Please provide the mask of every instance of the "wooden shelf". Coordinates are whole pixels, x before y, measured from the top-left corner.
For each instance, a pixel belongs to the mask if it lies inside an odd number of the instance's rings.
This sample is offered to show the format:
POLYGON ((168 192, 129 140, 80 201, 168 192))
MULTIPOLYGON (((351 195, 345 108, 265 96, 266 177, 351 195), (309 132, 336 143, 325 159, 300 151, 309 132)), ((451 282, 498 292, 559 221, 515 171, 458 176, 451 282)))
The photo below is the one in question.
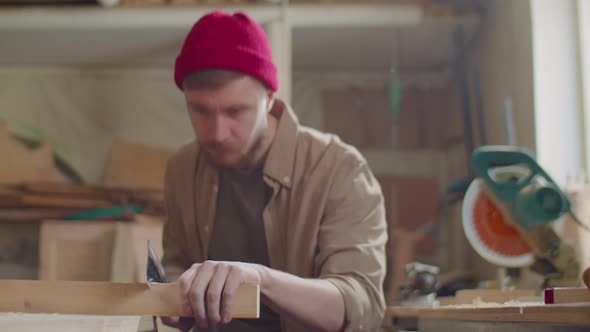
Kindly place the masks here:
POLYGON ((457 23, 465 26, 467 39, 473 38, 481 20, 478 15, 472 14, 461 17, 430 17, 419 4, 289 4, 284 7, 274 4, 247 4, 227 6, 196 6, 128 8, 74 7, 26 7, 22 8, 8 7, 0 8, 0 38, 3 42, 3 50, 0 54, 0 65, 97 65, 172 66, 186 33, 198 18, 214 9, 220 9, 230 12, 245 10, 258 21, 267 26, 286 20, 292 31, 293 66, 299 68, 356 68, 378 70, 388 69, 392 65, 412 69, 449 63, 454 57, 452 32, 457 23))
POLYGON ((293 27, 317 26, 389 26, 415 24, 419 23, 423 17, 422 7, 415 5, 359 4, 342 4, 337 6, 326 4, 291 4, 284 7, 270 4, 214 5, 209 5, 165 7, 125 8, 104 9, 100 7, 20 8, 16 7, 0 8, 0 30, 47 29, 97 29, 109 31, 120 29, 155 28, 162 29, 178 29, 187 30, 201 16, 215 9, 221 9, 229 12, 240 11, 246 11, 262 24, 280 19, 287 14, 289 22, 293 27))

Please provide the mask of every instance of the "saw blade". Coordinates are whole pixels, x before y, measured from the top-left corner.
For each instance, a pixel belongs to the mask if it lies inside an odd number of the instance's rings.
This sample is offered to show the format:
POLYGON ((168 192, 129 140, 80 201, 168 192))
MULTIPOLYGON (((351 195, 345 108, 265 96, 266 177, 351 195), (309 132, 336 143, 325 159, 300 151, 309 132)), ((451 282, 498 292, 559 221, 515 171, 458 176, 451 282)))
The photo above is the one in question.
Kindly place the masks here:
POLYGON ((484 185, 483 181, 479 179, 475 179, 469 187, 464 198, 462 210, 462 218, 463 228, 467 238, 472 246, 479 255, 490 262, 499 266, 514 267, 521 267, 531 264, 534 258, 532 249, 523 238, 517 227, 507 218, 503 212, 484 189, 484 185))

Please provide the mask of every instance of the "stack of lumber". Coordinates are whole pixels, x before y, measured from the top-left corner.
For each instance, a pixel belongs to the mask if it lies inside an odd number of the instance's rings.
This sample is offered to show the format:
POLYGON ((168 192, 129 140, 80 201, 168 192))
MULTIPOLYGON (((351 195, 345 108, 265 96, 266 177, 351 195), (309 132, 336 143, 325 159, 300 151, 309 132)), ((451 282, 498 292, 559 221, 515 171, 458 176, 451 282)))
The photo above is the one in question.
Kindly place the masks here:
POLYGON ((54 176, 55 170, 51 156, 46 153, 42 155, 41 162, 34 163, 32 158, 44 150, 38 149, 32 151, 20 146, 8 137, 6 131, 0 130, 0 141, 6 146, 0 145, 0 152, 8 156, 12 166, 8 168, 4 163, 0 163, 0 188, 0 221, 41 220, 45 219, 120 220, 130 220, 136 212, 160 217, 164 215, 163 190, 166 163, 172 151, 166 148, 122 140, 115 140, 112 147, 111 156, 106 167, 105 177, 102 185, 75 184, 61 182, 59 178, 54 176), (45 168, 38 165, 50 165, 45 168))
POLYGON ((137 189, 110 187, 91 185, 68 184, 56 182, 26 182, 21 184, 0 186, 0 221, 40 220, 45 219, 91 219, 95 220, 110 219, 124 220, 131 217, 130 213, 142 213, 159 216, 164 216, 163 194, 161 190, 149 189, 137 189))

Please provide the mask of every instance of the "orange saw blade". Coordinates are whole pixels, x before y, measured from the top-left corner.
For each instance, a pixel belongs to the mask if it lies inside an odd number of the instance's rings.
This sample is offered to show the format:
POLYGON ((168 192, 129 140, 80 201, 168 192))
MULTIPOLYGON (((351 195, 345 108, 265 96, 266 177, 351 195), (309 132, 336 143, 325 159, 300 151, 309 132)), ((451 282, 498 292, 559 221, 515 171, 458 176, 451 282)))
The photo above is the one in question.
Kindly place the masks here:
POLYGON ((473 248, 485 259, 496 265, 512 267, 524 266, 531 263, 533 259, 533 250, 523 238, 516 226, 507 219, 503 212, 485 191, 481 180, 476 179, 471 184, 466 193, 463 205, 463 227, 466 235, 473 248))

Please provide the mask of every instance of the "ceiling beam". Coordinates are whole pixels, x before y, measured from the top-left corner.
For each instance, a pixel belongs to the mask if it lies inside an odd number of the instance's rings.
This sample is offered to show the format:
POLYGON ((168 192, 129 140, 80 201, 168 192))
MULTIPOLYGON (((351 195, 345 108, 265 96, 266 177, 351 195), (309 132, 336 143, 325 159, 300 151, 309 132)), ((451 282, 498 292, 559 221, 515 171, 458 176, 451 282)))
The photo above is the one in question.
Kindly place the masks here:
POLYGON ((252 5, 175 7, 117 8, 108 9, 97 7, 86 7, 42 8, 38 7, 4 8, 0 9, 0 30, 6 31, 24 31, 44 29, 106 30, 154 28, 187 30, 199 18, 212 10, 220 8, 229 12, 240 11, 246 11, 262 24, 285 19, 294 27, 351 26, 392 26, 417 24, 421 22, 423 15, 422 6, 414 5, 358 4, 335 5, 321 4, 291 4, 284 6, 269 4, 252 5))

